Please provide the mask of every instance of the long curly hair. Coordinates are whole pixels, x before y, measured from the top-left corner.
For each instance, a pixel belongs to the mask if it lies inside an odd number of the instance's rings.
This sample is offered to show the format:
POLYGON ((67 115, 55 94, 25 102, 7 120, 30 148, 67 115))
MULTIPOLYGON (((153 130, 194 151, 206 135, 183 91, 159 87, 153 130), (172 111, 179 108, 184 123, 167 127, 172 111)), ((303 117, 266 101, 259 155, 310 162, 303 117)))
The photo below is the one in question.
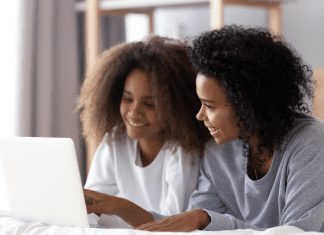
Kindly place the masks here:
POLYGON ((239 136, 244 142, 242 154, 251 161, 256 159, 260 166, 268 159, 260 158, 266 148, 272 154, 276 145, 281 152, 284 139, 291 131, 293 127, 293 120, 298 116, 311 113, 307 103, 307 98, 312 103, 314 96, 314 92, 312 76, 312 72, 308 66, 304 64, 293 48, 280 37, 273 35, 265 28, 245 28, 241 26, 231 25, 202 34, 193 41, 193 48, 189 53, 190 59, 198 72, 215 80, 224 88, 229 104, 233 107, 234 113, 238 119, 239 136), (250 136, 256 136, 259 141, 255 155, 253 149, 249 144, 250 136))
POLYGON ((126 134, 126 128, 120 113, 120 104, 122 99, 125 81, 129 73, 135 69, 139 69, 145 72, 152 83, 154 95, 156 100, 158 114, 162 121, 163 125, 160 135, 162 140, 172 144, 181 145, 185 152, 198 152, 201 157, 203 155, 205 143, 211 137, 207 128, 200 122, 195 117, 200 108, 200 101, 195 91, 195 79, 197 74, 191 63, 187 54, 191 47, 185 43, 165 37, 153 36, 143 41, 130 43, 124 43, 116 46, 102 53, 93 69, 87 74, 81 89, 80 102, 76 110, 81 110, 81 119, 83 135, 86 139, 91 138, 99 144, 106 132, 110 138, 108 142, 120 139, 126 134))

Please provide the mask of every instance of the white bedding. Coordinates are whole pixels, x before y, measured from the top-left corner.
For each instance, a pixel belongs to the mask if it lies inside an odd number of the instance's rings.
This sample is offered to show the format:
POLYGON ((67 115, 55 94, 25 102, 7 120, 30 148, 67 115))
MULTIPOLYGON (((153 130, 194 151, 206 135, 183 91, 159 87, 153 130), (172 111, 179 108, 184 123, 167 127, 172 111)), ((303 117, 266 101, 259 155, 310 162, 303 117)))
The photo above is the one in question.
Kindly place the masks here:
MULTIPOLYGON (((170 235, 175 234, 179 235, 188 233, 173 233, 149 232, 132 229, 109 229, 91 228, 69 227, 50 226, 46 226, 40 223, 26 223, 22 221, 17 219, 11 218, 7 212, 0 211, 0 235, 20 235, 24 234, 29 235, 31 234, 36 235, 38 234, 43 235, 55 235, 59 234, 70 235, 80 235, 84 234, 89 235, 132 235, 157 234, 161 235, 166 234, 170 235)), ((276 227, 263 231, 258 231, 250 229, 241 230, 225 231, 210 232, 206 231, 196 231, 190 232, 194 234, 205 235, 272 235, 324 235, 324 233, 314 232, 305 232, 298 228, 290 226, 283 226, 281 227, 276 227)))

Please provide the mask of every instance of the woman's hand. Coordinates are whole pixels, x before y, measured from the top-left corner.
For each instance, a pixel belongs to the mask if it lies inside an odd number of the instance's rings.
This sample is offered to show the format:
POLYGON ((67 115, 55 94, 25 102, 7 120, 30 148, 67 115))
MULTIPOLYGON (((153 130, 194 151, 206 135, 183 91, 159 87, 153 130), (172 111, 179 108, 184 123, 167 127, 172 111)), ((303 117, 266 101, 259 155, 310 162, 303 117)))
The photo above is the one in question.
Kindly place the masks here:
POLYGON ((86 202, 87 212, 88 214, 92 213, 96 213, 99 217, 101 213, 103 213, 109 215, 118 215, 119 209, 121 205, 123 199, 113 196, 101 193, 96 191, 85 189, 83 189, 86 202))
POLYGON ((145 224, 135 228, 135 229, 150 231, 157 231, 180 232, 190 232, 199 229, 201 230, 208 226, 208 225, 211 221, 210 216, 203 210, 202 210, 196 209, 198 210, 194 210, 185 212, 172 216, 166 218, 155 222, 145 224))
POLYGON ((129 224, 134 227, 147 223, 154 221, 153 219, 153 215, 145 210, 134 203, 126 199, 113 196, 94 191, 92 190, 84 189, 84 193, 87 207, 88 214, 92 213, 96 213, 97 215, 101 213, 109 215, 117 215, 129 224))

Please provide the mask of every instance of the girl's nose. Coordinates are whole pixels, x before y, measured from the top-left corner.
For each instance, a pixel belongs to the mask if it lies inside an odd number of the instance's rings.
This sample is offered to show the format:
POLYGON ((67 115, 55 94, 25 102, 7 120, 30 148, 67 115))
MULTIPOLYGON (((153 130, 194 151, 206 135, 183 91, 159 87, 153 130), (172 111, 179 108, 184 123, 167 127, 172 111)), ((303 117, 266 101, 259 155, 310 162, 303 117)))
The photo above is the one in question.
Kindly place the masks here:
POLYGON ((140 104, 136 104, 134 103, 130 108, 130 116, 134 118, 140 117, 142 114, 141 106, 140 104))
POLYGON ((202 105, 197 115, 196 116, 197 119, 201 121, 203 121, 205 116, 203 112, 203 105, 202 105))

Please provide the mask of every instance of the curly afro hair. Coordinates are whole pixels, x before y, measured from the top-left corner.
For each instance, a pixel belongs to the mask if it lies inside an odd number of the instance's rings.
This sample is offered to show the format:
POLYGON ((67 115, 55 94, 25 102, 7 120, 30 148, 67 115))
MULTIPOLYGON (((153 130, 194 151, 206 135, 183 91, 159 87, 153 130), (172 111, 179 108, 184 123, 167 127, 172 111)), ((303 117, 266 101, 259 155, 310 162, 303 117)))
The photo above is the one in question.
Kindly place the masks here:
POLYGON ((179 41, 164 37, 152 36, 143 41, 128 43, 124 43, 111 48, 102 53, 95 65, 87 74, 81 89, 80 102, 76 110, 81 110, 81 120, 83 131, 83 135, 87 141, 91 139, 98 145, 106 132, 110 138, 108 142, 120 139, 126 134, 126 128, 120 113, 120 105, 123 95, 124 87, 126 79, 129 73, 135 69, 139 69, 146 73, 152 84, 154 92, 157 98, 157 109, 159 116, 164 124, 162 132, 160 134, 161 139, 169 143, 179 145, 187 152, 198 152, 201 157, 203 155, 205 143, 211 138, 208 130, 203 123, 196 120, 196 115, 200 108, 200 101, 195 91, 195 81, 197 73, 193 67, 186 52, 192 48, 188 45, 179 41))
POLYGON ((266 28, 245 28, 241 26, 231 25, 202 34, 193 41, 193 49, 189 52, 189 56, 194 66, 198 72, 217 81, 224 89, 229 103, 233 108, 235 114, 238 119, 239 138, 244 140, 243 154, 250 160, 256 160, 261 166, 265 161, 261 156, 266 148, 272 154, 276 146, 280 152, 285 137, 292 130, 294 117, 311 113, 306 101, 307 97, 311 102, 314 97, 314 92, 312 76, 312 72, 308 66, 303 64, 302 60, 288 44, 280 37, 272 35, 266 28), (256 136, 259 141, 255 154, 252 154, 253 149, 249 144, 250 136, 256 136))

